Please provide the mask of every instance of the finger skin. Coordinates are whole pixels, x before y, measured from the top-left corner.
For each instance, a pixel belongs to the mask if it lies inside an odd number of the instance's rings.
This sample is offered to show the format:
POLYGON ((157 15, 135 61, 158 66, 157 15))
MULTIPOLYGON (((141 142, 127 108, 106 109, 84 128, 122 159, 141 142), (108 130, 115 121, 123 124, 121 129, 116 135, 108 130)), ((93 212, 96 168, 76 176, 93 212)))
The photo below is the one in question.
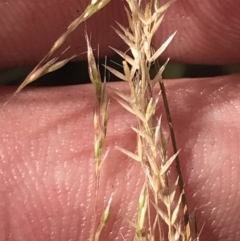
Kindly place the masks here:
MULTIPOLYGON (((75 19, 82 14, 90 1, 80 0, 61 1, 55 0, 51 0, 35 1, 29 0, 10 2, 4 2, 0 0, 0 5, 2 16, 0 19, 0 47, 1 51, 0 64, 1 67, 10 67, 37 64, 47 53, 53 45, 56 40, 65 32, 69 24, 75 19)), ((93 48, 99 47, 102 56, 113 53, 108 46, 114 43, 115 47, 119 48, 123 46, 122 42, 116 35, 110 25, 116 26, 115 21, 121 21, 124 12, 121 1, 113 1, 118 4, 111 3, 93 17, 83 24, 71 35, 66 43, 61 50, 63 51, 71 45, 71 49, 67 52, 69 56, 76 54, 80 55, 80 59, 87 58, 81 54, 86 51, 85 30, 89 34, 93 48)))
MULTIPOLYGON (((164 61, 170 56, 172 60, 190 63, 205 64, 223 64, 240 63, 240 56, 237 50, 240 48, 240 0, 219 2, 218 0, 199 0, 195 1, 189 0, 177 0, 170 8, 167 12, 164 20, 155 38, 154 43, 156 47, 160 46, 173 32, 177 31, 177 34, 171 44, 162 57, 164 61)), ((0 3, 1 12, 0 25, 0 47, 1 51, 0 62, 1 67, 10 67, 22 65, 32 65, 38 63, 42 57, 46 54, 57 39, 66 29, 71 22, 84 11, 88 1, 71 0, 69 1, 46 0, 38 1, 27 0, 9 1, 7 2, 2 0, 0 3)), ((93 48, 100 48, 100 55, 103 56, 113 54, 113 52, 108 46, 121 49, 126 51, 126 47, 110 26, 116 26, 115 20, 126 26, 126 17, 123 7, 124 1, 112 1, 107 7, 93 17, 78 29, 69 39, 65 46, 66 49, 70 44, 71 48, 68 52, 68 57, 75 53, 80 54, 86 51, 86 45, 84 35, 84 29, 93 37, 91 37, 93 48)), ((86 58, 82 54, 79 58, 86 58)))
MULTIPOLYGON (((1 109, 0 130, 0 184, 0 240, 25 240, 50 241, 65 240, 88 240, 93 222, 95 198, 95 185, 93 157, 93 115, 95 100, 92 87, 87 85, 77 87, 66 87, 34 89, 26 89, 18 95, 7 105, 1 109)), ((234 75, 215 79, 168 81, 167 88, 178 146, 181 150, 180 159, 186 187, 188 202, 192 210, 196 210, 196 214, 199 230, 203 227, 201 238, 206 241, 236 241, 240 240, 239 204, 240 196, 239 137, 240 105, 239 92, 240 88, 239 75, 234 75)), ((114 148, 119 145, 135 152, 135 138, 130 126, 135 125, 134 118, 120 107, 112 98, 110 104, 108 133, 106 149, 109 148, 109 153, 102 170, 97 209, 99 216, 112 193, 113 200, 109 222, 103 234, 102 240, 119 240, 123 236, 129 241, 133 240, 133 230, 125 219, 132 220, 136 211, 138 197, 144 178, 139 164, 128 159, 114 148)), ((2 89, 1 99, 2 103, 12 93, 12 89, 2 89)), ((117 83, 110 86, 125 91, 129 88, 124 84, 117 83)), ((160 105, 158 113, 163 113, 160 105)))
POLYGON ((220 2, 216 0, 211 1, 205 0, 201 1, 201 0, 194 1, 190 0, 177 0, 169 10, 166 15, 163 25, 156 36, 155 41, 155 45, 158 46, 170 36, 173 32, 177 31, 176 37, 165 52, 162 57, 166 59, 167 57, 171 56, 172 60, 183 62, 198 64, 225 64, 240 63, 240 58, 236 51, 240 44, 240 0, 232 1, 224 1, 220 2))

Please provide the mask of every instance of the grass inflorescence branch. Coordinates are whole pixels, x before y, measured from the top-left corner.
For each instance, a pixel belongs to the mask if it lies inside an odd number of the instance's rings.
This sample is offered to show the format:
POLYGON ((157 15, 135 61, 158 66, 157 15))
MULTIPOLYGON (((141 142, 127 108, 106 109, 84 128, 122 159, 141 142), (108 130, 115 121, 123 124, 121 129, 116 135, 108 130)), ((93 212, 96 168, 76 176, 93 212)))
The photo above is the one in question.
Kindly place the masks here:
POLYGON ((113 48, 112 49, 123 58, 123 73, 109 67, 106 67, 110 72, 129 84, 131 92, 129 96, 116 90, 116 95, 115 99, 129 112, 135 116, 137 120, 137 127, 132 128, 137 137, 136 154, 118 146, 117 149, 141 164, 146 177, 145 182, 139 197, 138 211, 136 223, 132 224, 136 230, 135 240, 155 240, 156 234, 163 238, 168 236, 168 240, 194 240, 195 236, 190 228, 188 207, 186 202, 183 181, 178 156, 179 151, 177 149, 172 122, 162 75, 168 61, 159 69, 157 62, 159 57, 168 46, 176 33, 173 33, 155 52, 152 46, 152 39, 163 19, 165 11, 169 8, 174 1, 170 1, 161 7, 158 0, 152 1, 144 5, 141 1, 131 0, 126 0, 129 8, 125 8, 129 26, 127 28, 118 23, 120 30, 114 29, 118 35, 129 47, 129 54, 113 48), (160 95, 162 96, 169 125, 170 135, 173 147, 174 155, 169 157, 168 151, 167 138, 162 131, 161 122, 161 116, 157 116, 156 111, 160 95), (173 186, 169 180, 169 169, 173 162, 175 162, 178 175, 173 186), (157 69, 157 75, 151 80, 150 73, 151 65, 155 65, 157 69), (168 231, 164 233, 162 222, 166 223, 168 231), (158 82, 161 92, 156 93, 155 87, 158 82), (151 211, 153 206, 156 211, 151 211))

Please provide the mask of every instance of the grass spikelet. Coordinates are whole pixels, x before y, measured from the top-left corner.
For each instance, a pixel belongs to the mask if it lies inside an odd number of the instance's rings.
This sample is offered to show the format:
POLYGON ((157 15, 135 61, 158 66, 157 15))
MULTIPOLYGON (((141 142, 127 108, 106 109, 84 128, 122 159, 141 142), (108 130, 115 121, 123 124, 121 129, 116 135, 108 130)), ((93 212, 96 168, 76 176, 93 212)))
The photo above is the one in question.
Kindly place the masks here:
POLYGON ((105 93, 106 95, 105 89, 102 83, 101 78, 100 72, 98 66, 97 68, 96 62, 94 57, 92 48, 90 45, 89 39, 87 35, 87 33, 85 36, 87 44, 87 52, 88 64, 89 76, 94 88, 96 96, 97 96, 98 104, 104 104, 102 103, 106 98, 105 93))
POLYGON ((109 218, 110 214, 111 205, 112 201, 112 195, 109 199, 108 203, 101 217, 99 225, 97 228, 97 229, 94 235, 93 241, 98 241, 100 238, 100 236, 109 218))
POLYGON ((147 215, 149 199, 148 193, 146 187, 146 185, 145 184, 142 188, 139 198, 138 205, 138 210, 136 228, 136 239, 143 240, 144 240, 145 236, 145 224, 147 215))

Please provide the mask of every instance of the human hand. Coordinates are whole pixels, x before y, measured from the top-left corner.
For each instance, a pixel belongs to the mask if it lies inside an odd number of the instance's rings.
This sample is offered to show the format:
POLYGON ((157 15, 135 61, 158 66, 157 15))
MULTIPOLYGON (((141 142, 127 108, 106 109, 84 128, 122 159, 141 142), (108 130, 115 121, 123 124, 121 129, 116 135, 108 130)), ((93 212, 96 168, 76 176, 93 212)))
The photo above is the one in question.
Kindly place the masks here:
MULTIPOLYGON (((1 108, 0 131, 1 138, 0 189, 0 240, 77 240, 87 240, 92 222, 95 190, 94 186, 92 113, 95 105, 94 96, 91 86, 85 85, 76 87, 41 88, 25 90, 14 98, 7 106, 1 108)), ((238 81, 239 75, 199 80, 177 80, 168 82, 167 88, 178 145, 181 150, 180 158, 185 181, 188 200, 192 208, 196 208, 197 221, 200 227, 204 224, 201 239, 206 240, 236 241, 240 239, 239 226, 240 213, 238 205, 240 199, 239 186, 239 157, 238 139, 240 128, 238 124, 240 117, 238 92, 240 87, 238 81)), ((164 22, 155 40, 156 47, 177 29, 178 33, 162 58, 170 57, 174 60, 192 63, 218 64, 239 63, 240 57, 237 51, 240 46, 239 1, 219 5, 218 1, 194 1, 178 0, 168 11, 164 22)), ((70 22, 72 18, 84 9, 78 1, 72 1, 66 6, 66 2, 34 2, 25 0, 16 2, 0 3, 3 14, 0 26, 4 27, 0 34, 1 58, 0 64, 4 67, 37 63, 64 29, 66 22, 70 22), (54 14, 52 9, 57 6, 59 13, 54 14)), ((131 219, 135 212, 138 195, 143 179, 138 165, 113 148, 117 145, 134 148, 134 138, 129 126, 133 123, 134 119, 112 100, 110 107, 110 120, 108 130, 108 144, 110 152, 103 169, 99 199, 99 207, 103 206, 103 199, 108 197, 114 190, 114 196, 110 219, 103 236, 103 240, 121 240, 120 232, 127 240, 133 240, 133 230, 123 217, 131 219)), ((87 25, 95 37, 92 42, 93 47, 99 42, 102 55, 111 53, 106 46, 110 45, 119 48, 125 48, 109 26, 115 20, 124 21, 124 13, 120 12, 122 1, 111 4, 89 21, 87 25), (109 30, 108 38, 99 31, 100 27, 109 30)), ((71 44, 73 53, 86 50, 82 27, 71 44)), ((3 103, 8 95, 13 94, 11 89, 2 88, 1 98, 3 103)), ((116 83, 115 87, 126 90, 125 84, 116 83)))

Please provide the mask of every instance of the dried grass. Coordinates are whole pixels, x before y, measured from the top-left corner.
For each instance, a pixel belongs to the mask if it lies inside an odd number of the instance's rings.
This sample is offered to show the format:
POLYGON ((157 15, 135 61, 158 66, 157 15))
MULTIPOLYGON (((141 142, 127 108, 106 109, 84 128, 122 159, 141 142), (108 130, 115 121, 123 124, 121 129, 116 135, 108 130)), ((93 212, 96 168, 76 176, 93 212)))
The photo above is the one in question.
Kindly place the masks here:
POLYGON ((163 81, 162 74, 168 61, 159 69, 154 79, 150 79, 150 69, 156 62, 159 57, 168 46, 176 33, 173 33, 155 52, 152 46, 152 38, 162 22, 165 11, 170 7, 174 0, 170 1, 163 6, 159 6, 159 1, 151 2, 143 7, 141 1, 131 0, 125 0, 129 8, 125 8, 129 26, 126 28, 118 23, 120 30, 114 29, 118 35, 129 47, 130 54, 125 53, 112 47, 113 50, 123 58, 123 73, 107 66, 106 67, 111 73, 124 81, 128 82, 131 92, 129 96, 116 90, 115 98, 121 106, 136 117, 138 125, 132 128, 137 135, 136 154, 120 147, 115 147, 120 151, 132 159, 140 163, 145 174, 146 178, 139 197, 137 218, 135 222, 130 222, 135 229, 135 241, 156 240, 156 237, 166 238, 170 241, 176 240, 187 241, 192 241, 198 238, 196 231, 191 229, 188 207, 185 198, 185 194, 179 162, 177 158, 179 151, 176 150, 176 145, 172 123, 163 81), (167 139, 163 133, 161 126, 161 117, 156 115, 156 109, 161 94, 163 94, 165 107, 167 113, 170 130, 175 153, 173 156, 169 156, 168 151, 167 139), (178 175, 173 185, 169 181, 169 168, 175 161, 178 175), (158 82, 162 91, 156 95, 155 87, 158 82), (167 233, 164 233, 163 222, 167 225, 167 233))
MULTIPOLYGON (((130 96, 116 90, 114 97, 122 107, 135 116, 138 125, 132 128, 137 137, 136 152, 133 153, 121 147, 115 147, 120 151, 141 165, 146 178, 139 196, 137 216, 136 220, 130 223, 135 229, 135 241, 143 241, 166 240, 173 241, 193 241, 199 238, 195 229, 191 228, 189 215, 180 168, 174 135, 162 75, 168 61, 158 70, 156 76, 151 80, 150 75, 150 69, 153 65, 157 66, 157 60, 170 43, 176 33, 173 33, 155 52, 152 46, 152 38, 161 24, 166 10, 172 5, 175 0, 171 0, 161 7, 158 0, 151 1, 144 6, 141 0, 124 0, 128 4, 125 8, 129 26, 127 28, 118 23, 119 29, 115 29, 118 36, 128 45, 130 54, 125 53, 112 47, 113 50, 123 58, 123 73, 107 66, 105 68, 116 76, 129 84, 130 90, 130 96), (159 99, 162 95, 170 127, 170 134, 175 153, 169 157, 167 136, 163 133, 161 125, 161 116, 157 116, 156 111, 159 99), (177 175, 174 182, 169 181, 169 168, 176 162, 177 175), (156 83, 160 84, 160 93, 156 83)), ((89 75, 93 85, 96 96, 96 107, 94 115, 94 128, 95 132, 94 151, 95 169, 97 184, 95 189, 99 189, 101 167, 108 154, 104 154, 104 145, 107 133, 108 113, 108 103, 106 87, 106 79, 102 80, 87 35, 86 36, 89 68, 89 75)), ((76 19, 68 26, 67 30, 55 43, 48 53, 19 87, 16 93, 23 89, 27 85, 43 75, 60 68, 75 56, 59 62, 57 58, 50 59, 53 54, 65 41, 68 36, 84 21, 106 5, 111 0, 92 0, 83 14, 76 19)), ((112 195, 96 227, 96 218, 94 222, 93 234, 90 240, 98 241, 109 217, 112 199, 112 195)), ((99 194, 96 190, 96 199, 99 194)))
POLYGON ((68 26, 66 31, 57 39, 49 51, 39 63, 30 73, 25 79, 15 92, 11 98, 4 104, 6 104, 19 92, 25 87, 29 84, 33 82, 41 77, 62 67, 67 64, 70 60, 74 59, 77 55, 74 55, 66 59, 59 61, 60 56, 56 57, 52 57, 55 52, 62 46, 67 39, 69 35, 77 29, 79 25, 86 21, 86 20, 92 16, 108 4, 111 0, 91 0, 90 4, 87 7, 83 13, 78 17, 68 26))

